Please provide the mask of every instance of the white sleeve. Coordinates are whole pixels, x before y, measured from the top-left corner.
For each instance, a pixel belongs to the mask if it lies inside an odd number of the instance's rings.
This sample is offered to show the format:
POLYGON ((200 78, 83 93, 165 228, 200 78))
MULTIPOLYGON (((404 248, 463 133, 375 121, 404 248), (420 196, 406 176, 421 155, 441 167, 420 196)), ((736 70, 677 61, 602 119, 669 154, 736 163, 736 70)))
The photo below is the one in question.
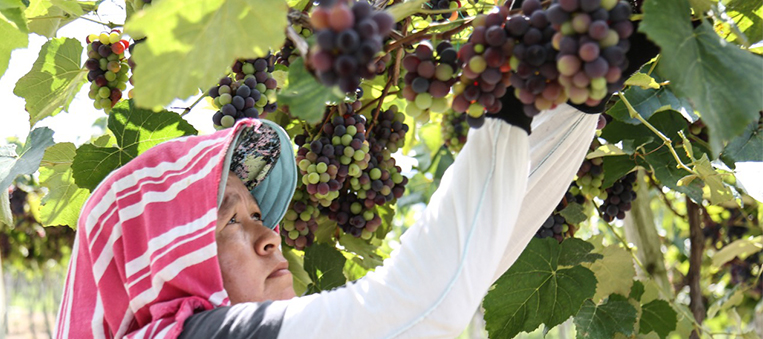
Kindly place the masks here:
POLYGON ((582 162, 595 133, 599 114, 585 114, 566 104, 539 115, 533 120, 532 133, 529 138, 531 167, 526 192, 512 238, 512 246, 507 247, 495 276, 495 281, 513 264, 545 220, 556 207, 567 190, 582 162))
POLYGON ((528 136, 523 130, 496 119, 487 119, 483 128, 470 132, 464 149, 445 173, 422 218, 401 237, 402 246, 374 272, 369 272, 365 277, 336 290, 275 303, 288 303, 278 338, 454 338, 465 328, 491 284, 508 247, 524 247, 527 243, 517 244, 513 237, 522 200, 525 194, 529 168, 528 149, 528 136))

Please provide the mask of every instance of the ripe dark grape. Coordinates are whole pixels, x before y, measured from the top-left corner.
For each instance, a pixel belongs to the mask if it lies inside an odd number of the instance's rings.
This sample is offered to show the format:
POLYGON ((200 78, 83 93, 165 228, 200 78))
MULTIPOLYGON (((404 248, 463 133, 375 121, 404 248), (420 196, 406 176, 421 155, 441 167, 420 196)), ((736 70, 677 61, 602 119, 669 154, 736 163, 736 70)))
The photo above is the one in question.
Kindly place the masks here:
POLYGON ((345 2, 338 2, 331 7, 319 6, 313 12, 311 21, 316 32, 316 43, 311 54, 310 63, 315 69, 317 75, 321 82, 328 86, 339 85, 340 89, 346 92, 354 92, 360 84, 361 79, 372 79, 383 66, 373 60, 383 47, 383 41, 391 31, 394 20, 390 15, 384 12, 375 11, 367 1, 358 1, 350 9, 345 2))
POLYGON ((564 92, 572 103, 596 106, 612 91, 620 89, 623 83, 622 72, 628 65, 625 56, 628 46, 628 38, 633 32, 633 26, 629 19, 631 14, 630 5, 623 1, 601 0, 558 0, 549 7, 549 20, 557 31, 553 39, 555 49, 559 52, 556 61, 560 76, 558 81, 564 88, 564 92))
POLYGON ((630 211, 632 202, 638 196, 635 192, 634 186, 637 180, 637 172, 632 172, 617 180, 610 188, 606 189, 606 198, 600 208, 602 219, 607 222, 610 222, 616 219, 624 220, 626 212, 630 211))
POLYGON ((458 68, 456 60, 451 57, 457 53, 449 41, 443 41, 437 46, 436 51, 428 41, 423 41, 417 47, 414 53, 406 55, 403 59, 403 66, 408 72, 404 78, 405 86, 402 91, 402 96, 410 102, 406 109, 406 113, 422 123, 428 121, 431 111, 438 112, 443 112, 448 109, 449 104, 445 97, 450 91, 451 87, 456 81, 454 77, 458 68))
POLYGON ((577 225, 570 223, 562 216, 561 212, 569 205, 574 203, 582 205, 586 203, 585 197, 580 194, 576 194, 578 188, 573 184, 565 194, 565 195, 552 213, 543 223, 536 233, 536 237, 541 238, 553 237, 560 242, 567 238, 572 237, 577 229, 577 225))
POLYGON ((429 0, 428 2, 424 3, 423 7, 424 9, 439 10, 446 10, 450 9, 455 11, 444 13, 430 14, 428 17, 433 21, 437 22, 441 22, 449 20, 452 21, 458 19, 458 13, 455 9, 462 7, 459 2, 454 0, 429 0))
MULTIPOLYGON (((277 80, 271 75, 275 68, 274 64, 276 57, 269 53, 261 58, 237 60, 232 67, 234 79, 239 82, 243 82, 250 91, 250 95, 255 101, 255 107, 263 118, 277 109, 276 96, 277 80)), ((245 90, 240 87, 236 89, 243 93, 231 92, 246 99, 245 90)))
POLYGON ((506 93, 506 89, 510 84, 509 70, 511 70, 509 59, 516 42, 516 36, 523 34, 530 26, 529 20, 505 20, 509 12, 507 7, 501 6, 489 14, 478 16, 473 22, 474 30, 467 43, 463 45, 459 51, 458 56, 463 66, 463 71, 458 83, 453 86, 453 91, 455 95, 452 106, 453 110, 460 113, 466 113, 478 122, 485 113, 498 113, 503 106, 499 99, 506 93))
POLYGON ((99 35, 92 34, 87 37, 88 47, 87 57, 84 66, 89 71, 87 77, 91 81, 89 97, 94 100, 93 106, 97 109, 103 109, 107 114, 122 97, 122 91, 126 89, 126 83, 131 80, 128 75, 129 67, 124 52, 129 46, 129 41, 121 39, 121 34, 117 29, 110 32, 104 32, 99 35))
MULTIPOLYGON (((299 55, 295 51, 296 47, 293 42, 287 37, 284 44, 280 50, 275 56, 275 62, 282 65, 289 66, 299 55)), ((292 23, 291 26, 300 36, 306 39, 311 37, 313 33, 311 29, 307 27, 303 26, 299 24, 292 23)))

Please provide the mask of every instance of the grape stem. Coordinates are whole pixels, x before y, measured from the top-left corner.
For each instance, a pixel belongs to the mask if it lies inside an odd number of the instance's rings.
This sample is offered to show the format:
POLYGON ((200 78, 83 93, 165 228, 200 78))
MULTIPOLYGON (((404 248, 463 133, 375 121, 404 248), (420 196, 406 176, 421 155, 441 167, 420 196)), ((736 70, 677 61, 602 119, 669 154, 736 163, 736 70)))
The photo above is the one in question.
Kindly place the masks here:
MULTIPOLYGON (((105 26, 111 29, 124 26, 124 24, 118 24, 111 22, 106 23, 96 20, 83 16, 81 16, 76 19, 82 19, 88 21, 105 26)), ((58 16, 45 16, 33 17, 27 19, 29 20, 36 20, 59 19, 70 19, 72 15, 60 15, 58 16)))
POLYGON ((680 218, 685 219, 686 219, 686 216, 678 212, 665 194, 662 190, 662 186, 657 184, 655 181, 650 179, 649 181, 653 187, 657 190, 661 199, 668 208, 672 213, 680 218))
POLYGON ((196 101, 189 106, 185 108, 184 109, 180 116, 183 117, 189 113, 200 101, 206 97, 206 94, 205 96, 203 92, 196 101))
POLYGON ((617 92, 623 102, 627 107, 631 117, 635 118, 647 127, 654 133, 662 140, 664 145, 667 146, 674 158, 678 162, 677 168, 681 168, 691 173, 699 176, 697 173, 684 164, 678 155, 676 151, 672 145, 671 139, 666 136, 647 121, 639 114, 629 102, 625 96, 623 92, 617 92))
MULTIPOLYGON (((381 111, 381 107, 384 101, 384 99, 388 94, 389 89, 391 86, 394 78, 390 78, 387 82, 380 97, 378 99, 376 110, 370 123, 368 128, 365 132, 366 137, 368 137, 375 123, 378 119, 378 117, 381 111)), ((396 59, 396 67, 398 63, 396 59)))

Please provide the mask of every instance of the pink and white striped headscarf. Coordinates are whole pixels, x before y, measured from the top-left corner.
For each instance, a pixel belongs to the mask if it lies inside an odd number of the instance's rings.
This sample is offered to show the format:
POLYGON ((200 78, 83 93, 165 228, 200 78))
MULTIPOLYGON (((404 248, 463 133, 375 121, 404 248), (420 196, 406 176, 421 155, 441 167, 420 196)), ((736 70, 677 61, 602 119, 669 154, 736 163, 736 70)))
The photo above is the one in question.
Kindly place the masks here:
POLYGON ((76 238, 65 284, 63 298, 56 323, 56 338, 175 338, 181 333, 184 321, 194 313, 230 304, 224 287, 218 263, 215 236, 219 192, 227 173, 231 155, 227 151, 241 131, 264 131, 271 128, 257 120, 244 119, 231 128, 210 135, 180 138, 157 145, 108 176, 93 192, 81 211, 76 238))

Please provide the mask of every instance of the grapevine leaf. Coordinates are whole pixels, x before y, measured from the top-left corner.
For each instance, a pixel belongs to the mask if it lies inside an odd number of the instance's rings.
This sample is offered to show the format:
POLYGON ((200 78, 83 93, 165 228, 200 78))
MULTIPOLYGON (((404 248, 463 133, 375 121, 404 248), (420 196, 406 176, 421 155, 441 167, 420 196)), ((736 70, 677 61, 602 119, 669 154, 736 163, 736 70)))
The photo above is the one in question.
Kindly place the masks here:
POLYGON ((292 274, 293 280, 293 285, 296 295, 303 295, 307 289, 308 285, 312 283, 312 281, 303 267, 304 259, 299 253, 301 252, 290 247, 282 245, 284 258, 289 262, 289 269, 292 274))
POLYGON ((729 143, 724 151, 724 157, 727 157, 731 159, 735 162, 754 161, 763 161, 763 123, 753 122, 747 127, 742 135, 734 139, 729 143))
POLYGON ((726 186, 723 182, 720 174, 714 170, 706 154, 703 155, 695 164, 693 169, 697 173, 699 178, 704 181, 706 187, 710 192, 710 202, 715 205, 734 199, 734 197, 728 186, 726 186))
POLYGON ((71 143, 59 143, 47 149, 41 163, 40 174, 41 186, 48 187, 48 194, 43 198, 40 221, 44 226, 67 225, 72 228, 76 228, 80 210, 89 195, 88 190, 78 187, 74 181, 71 165, 76 154, 76 146, 71 143))
MULTIPOLYGON (((647 152, 655 149, 661 145, 662 141, 648 128, 642 124, 636 126, 620 121, 616 121, 609 122, 602 132, 601 137, 610 143, 615 144, 621 141, 633 140, 632 145, 636 148, 651 143, 654 145, 647 145, 646 150, 647 152)), ((666 136, 672 140, 679 140, 680 138, 678 131, 684 130, 688 125, 686 121, 679 112, 672 110, 665 110, 650 116, 647 121, 666 136)), ((623 147, 626 152, 630 151, 623 147)))
POLYGON ((177 97, 183 98, 196 94, 199 88, 207 88, 219 79, 236 58, 252 58, 266 55, 270 49, 277 49, 285 39, 284 29, 287 25, 287 7, 285 2, 277 0, 162 0, 148 8, 133 15, 126 26, 126 31, 133 37, 149 37, 145 43, 135 46, 134 56, 136 64, 145 66, 136 68, 134 75, 135 88, 133 93, 136 101, 141 107, 156 107, 168 104, 177 97))
POLYGON ((56 6, 49 0, 30 0, 29 5, 25 11, 25 15, 28 20, 28 27, 30 31, 49 38, 53 38, 56 32, 61 25, 61 19, 64 13, 62 9, 56 6))
POLYGON ((702 116, 710 131, 710 144, 714 158, 721 151, 724 143, 741 134, 750 122, 758 119, 758 112, 763 110, 763 103, 760 99, 759 89, 763 87, 763 77, 758 76, 763 65, 763 59, 726 42, 716 34, 710 24, 704 22, 693 30, 691 22, 691 12, 687 1, 654 0, 645 2, 643 6, 644 18, 638 30, 643 32, 661 48, 662 57, 657 66, 658 73, 670 80, 673 90, 678 96, 687 98, 702 116))
POLYGON ((398 5, 389 7, 386 11, 389 14, 394 18, 394 22, 398 22, 415 13, 420 10, 422 5, 428 1, 426 0, 409 0, 398 5))
POLYGON ((323 115, 326 102, 340 99, 340 97, 334 93, 333 88, 325 86, 317 81, 306 69, 303 62, 303 58, 299 58, 290 65, 288 77, 289 78, 288 85, 282 89, 278 96, 279 104, 287 106, 292 116, 301 118, 312 124, 318 123, 323 115))
POLYGON ((308 0, 287 0, 287 5, 291 8, 298 10, 298 11, 302 11, 310 1, 308 0))
POLYGON ((602 303, 597 305, 592 300, 586 300, 583 306, 573 320, 577 329, 577 338, 613 338, 617 332, 630 336, 633 332, 637 314, 636 309, 629 303, 627 298, 617 294, 611 294, 609 298, 602 303))
POLYGON ((625 156, 604 157, 602 167, 603 167, 604 179, 601 188, 602 190, 610 187, 618 180, 635 168, 636 162, 629 157, 631 156, 623 155, 625 156))
POLYGON ((642 296, 645 292, 645 288, 644 284, 640 281, 636 280, 634 280, 632 284, 633 284, 629 295, 629 298, 638 301, 640 301, 642 296))
MULTIPOLYGON (((649 168, 650 166, 655 177, 661 184, 676 191, 686 194, 695 202, 702 202, 703 191, 701 183, 695 181, 683 186, 677 184, 680 180, 690 173, 685 170, 677 167, 677 162, 667 147, 662 147, 658 149, 656 147, 651 153, 647 153, 643 158, 646 160, 638 159, 640 165, 649 168)), ((678 152, 679 158, 686 164, 690 161, 683 152, 678 152)))
POLYGON ((4 192, 10 186, 17 176, 21 175, 32 174, 37 170, 43 157, 46 148, 54 144, 53 137, 53 130, 46 127, 41 127, 31 131, 26 140, 23 147, 17 152, 11 147, 5 147, 0 150, 0 192, 4 192))
POLYGON ((433 160, 431 165, 427 171, 433 174, 434 179, 438 180, 441 179, 447 169, 455 160, 452 153, 448 150, 444 143, 439 149, 433 160))
POLYGON ((7 3, 0 4, 0 36, 4 37, 0 43, 0 78, 4 74, 10 61, 11 53, 14 49, 26 47, 28 44, 27 24, 23 21, 23 13, 20 8, 24 5, 19 0, 12 0, 7 3), (3 17, 7 18, 10 21, 6 21, 3 17))
POLYGON ((83 48, 78 40, 69 38, 58 38, 50 40, 43 45, 38 57, 29 73, 18 80, 13 93, 26 99, 25 109, 30 113, 30 125, 32 126, 44 118, 59 113, 62 109, 67 110, 70 103, 86 80, 87 70, 81 67, 80 60, 83 48))
POLYGON ((749 44, 754 45, 762 40, 763 40, 763 3, 754 1, 742 0, 723 0, 723 2, 726 6, 726 14, 728 14, 730 18, 736 22, 737 26, 746 37, 749 44))
POLYGON ((744 299, 744 290, 737 285, 729 291, 722 297, 715 302, 708 308, 707 315, 707 319, 714 318, 719 311, 723 311, 728 309, 732 307, 738 306, 744 299))
MULTIPOLYGON (((645 89, 637 86, 632 86, 627 89, 623 93, 628 101, 641 116, 647 120, 655 113, 667 110, 674 110, 680 113, 687 121, 694 122, 699 118, 694 112, 687 99, 681 98, 676 98, 669 85, 654 89, 649 88, 645 89)), ((626 106, 621 99, 606 112, 615 119, 628 123, 636 125, 640 124, 639 120, 631 117, 626 106)), ((649 77, 659 82, 664 81, 655 74, 649 77)), ((644 73, 636 73, 634 77, 640 74, 647 75, 644 73)))
POLYGON ((606 144, 599 147, 595 150, 591 152, 586 155, 586 159, 590 159, 602 157, 607 156, 612 156, 623 155, 627 154, 626 152, 615 145, 610 144, 606 144))
POLYGON ((119 102, 111 111, 108 121, 108 127, 115 135, 117 142, 117 147, 100 147, 90 144, 85 144, 79 147, 72 165, 76 185, 92 191, 108 174, 150 148, 162 142, 179 137, 198 134, 190 124, 177 114, 168 111, 154 112, 144 109, 137 108, 131 100, 119 102))
POLYGON ((346 283, 346 279, 343 273, 343 268, 347 259, 332 245, 316 243, 310 246, 305 249, 304 268, 313 283, 308 288, 309 291, 316 292, 327 290, 342 286, 346 283))
POLYGON ((616 245, 611 245, 604 248, 602 252, 603 258, 590 264, 584 264, 583 266, 588 267, 595 275, 598 282, 597 284, 596 293, 592 299, 594 302, 598 302, 610 294, 628 295, 631 291, 635 270, 630 253, 616 245))
POLYGON ((12 211, 11 213, 10 206, 9 195, 6 189, 5 190, 0 191, 0 224, 4 224, 8 226, 12 226, 13 224, 12 211))
POLYGON ((485 313, 486 328, 491 338, 511 338, 523 331, 532 331, 543 323, 548 327, 556 326, 578 312, 584 301, 594 295, 596 282, 593 272, 579 265, 581 262, 593 260, 589 253, 594 246, 579 239, 567 239, 560 244, 553 238, 538 239, 534 238, 514 264, 495 284, 493 289, 489 291, 483 302, 485 313))
POLYGON ((661 86, 657 83, 653 77, 645 73, 638 72, 625 81, 625 86, 637 86, 643 89, 659 89, 661 86))
POLYGON ((639 333, 643 334, 647 334, 653 331, 655 332, 663 339, 672 331, 676 329, 677 319, 677 315, 676 313, 665 300, 657 299, 646 304, 642 305, 642 315, 639 322, 639 333))
POLYGON ((580 204, 576 203, 570 203, 559 213, 568 223, 573 224, 577 224, 584 221, 588 219, 588 217, 585 213, 584 207, 580 204))
POLYGON ((708 12, 713 4, 713 0, 689 0, 691 7, 695 12, 700 13, 708 12))
POLYGON ((442 133, 442 129, 439 124, 431 123, 427 123, 420 127, 419 132, 419 138, 427 147, 431 152, 432 158, 440 151, 441 147, 444 143, 442 133))
POLYGON ((345 233, 342 233, 339 239, 339 244, 343 246, 345 250, 354 254, 358 257, 362 266, 367 269, 374 268, 381 265, 384 258, 376 252, 378 245, 373 244, 366 240, 354 237, 345 233))
POLYGON ((712 267, 718 269, 728 262, 737 257, 744 259, 751 255, 763 250, 763 236, 758 236, 750 239, 739 239, 725 246, 714 254, 712 258, 712 267))

